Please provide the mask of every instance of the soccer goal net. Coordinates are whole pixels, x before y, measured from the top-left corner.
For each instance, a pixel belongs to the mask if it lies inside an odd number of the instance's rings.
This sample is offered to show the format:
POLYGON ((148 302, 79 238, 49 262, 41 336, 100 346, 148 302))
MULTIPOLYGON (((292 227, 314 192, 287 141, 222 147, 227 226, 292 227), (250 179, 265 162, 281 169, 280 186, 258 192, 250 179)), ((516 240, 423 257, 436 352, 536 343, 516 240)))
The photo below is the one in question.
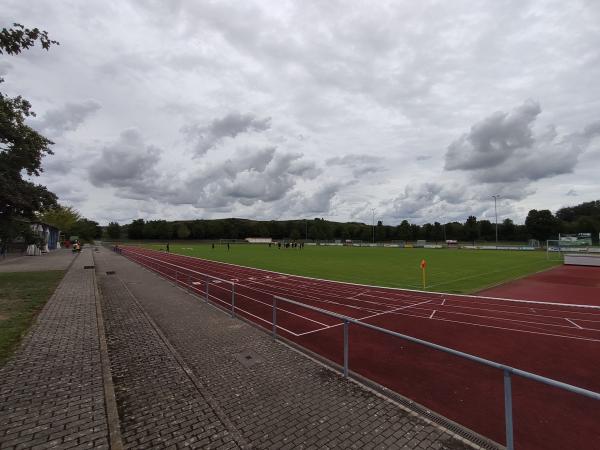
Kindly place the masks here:
POLYGON ((561 237, 561 240, 550 240, 546 241, 546 252, 548 260, 555 260, 564 261, 564 254, 600 254, 600 248, 591 245, 591 240, 587 241, 579 242, 572 240, 567 240, 561 237))

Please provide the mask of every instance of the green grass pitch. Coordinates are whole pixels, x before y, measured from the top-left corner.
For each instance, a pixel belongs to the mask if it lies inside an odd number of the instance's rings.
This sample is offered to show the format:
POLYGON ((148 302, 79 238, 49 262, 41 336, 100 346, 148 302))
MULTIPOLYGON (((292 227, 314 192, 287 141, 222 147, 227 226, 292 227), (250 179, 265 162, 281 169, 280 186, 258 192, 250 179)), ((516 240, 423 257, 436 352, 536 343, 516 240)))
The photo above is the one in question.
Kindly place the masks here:
MULTIPOLYGON (((423 258, 427 261, 426 280, 426 290, 454 293, 471 293, 558 265, 559 261, 547 261, 545 252, 537 251, 466 250, 446 249, 387 248, 316 246, 307 246, 303 249, 279 249, 274 244, 270 249, 267 245, 249 244, 232 244, 229 252, 226 245, 216 244, 214 250, 208 244, 172 243, 169 250, 173 253, 271 270, 279 272, 354 283, 413 289, 423 289, 420 263, 423 258)), ((165 244, 146 244, 147 248, 164 249, 165 244)))

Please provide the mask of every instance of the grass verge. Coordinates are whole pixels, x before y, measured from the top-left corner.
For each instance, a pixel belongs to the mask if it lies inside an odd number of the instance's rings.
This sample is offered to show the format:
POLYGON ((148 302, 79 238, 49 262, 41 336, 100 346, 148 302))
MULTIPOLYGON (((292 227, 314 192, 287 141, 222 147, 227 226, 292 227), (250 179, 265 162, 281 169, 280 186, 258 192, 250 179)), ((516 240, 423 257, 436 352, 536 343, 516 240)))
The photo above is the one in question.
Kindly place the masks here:
POLYGON ((45 271, 43 272, 26 272, 0 273, 0 366, 4 364, 13 353, 38 314, 57 287, 66 271, 45 271))

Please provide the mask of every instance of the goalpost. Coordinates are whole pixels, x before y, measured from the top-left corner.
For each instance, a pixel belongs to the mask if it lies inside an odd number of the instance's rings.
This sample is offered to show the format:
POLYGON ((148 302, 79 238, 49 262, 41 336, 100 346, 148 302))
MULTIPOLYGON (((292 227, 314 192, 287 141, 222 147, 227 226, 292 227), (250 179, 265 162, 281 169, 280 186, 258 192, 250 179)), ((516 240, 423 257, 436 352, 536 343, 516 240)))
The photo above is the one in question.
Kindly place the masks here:
POLYGON ((546 240, 546 256, 548 260, 559 261, 564 261, 564 256, 562 252, 564 247, 561 247, 561 240, 546 240))
POLYGON ((559 234, 559 240, 546 240, 546 254, 548 260, 560 260, 564 261, 564 257, 566 253, 575 254, 596 254, 600 253, 600 249, 593 247, 592 242, 591 233, 579 233, 575 234, 559 234))

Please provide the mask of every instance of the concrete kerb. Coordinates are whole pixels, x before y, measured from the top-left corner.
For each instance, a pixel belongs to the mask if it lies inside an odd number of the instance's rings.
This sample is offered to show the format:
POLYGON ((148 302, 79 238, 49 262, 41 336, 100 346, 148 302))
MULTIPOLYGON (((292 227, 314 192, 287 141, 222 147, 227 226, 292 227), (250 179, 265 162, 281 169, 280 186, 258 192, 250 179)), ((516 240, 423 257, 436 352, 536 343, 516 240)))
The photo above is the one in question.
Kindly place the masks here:
MULTIPOLYGON (((105 405, 109 435, 109 442, 111 450, 120 450, 124 449, 121 437, 120 424, 116 399, 115 395, 107 343, 101 305, 101 301, 102 295, 98 288, 96 269, 93 276, 93 278, 96 312, 102 370, 105 405)), ((94 251, 92 249, 92 259, 95 263, 94 251)))

